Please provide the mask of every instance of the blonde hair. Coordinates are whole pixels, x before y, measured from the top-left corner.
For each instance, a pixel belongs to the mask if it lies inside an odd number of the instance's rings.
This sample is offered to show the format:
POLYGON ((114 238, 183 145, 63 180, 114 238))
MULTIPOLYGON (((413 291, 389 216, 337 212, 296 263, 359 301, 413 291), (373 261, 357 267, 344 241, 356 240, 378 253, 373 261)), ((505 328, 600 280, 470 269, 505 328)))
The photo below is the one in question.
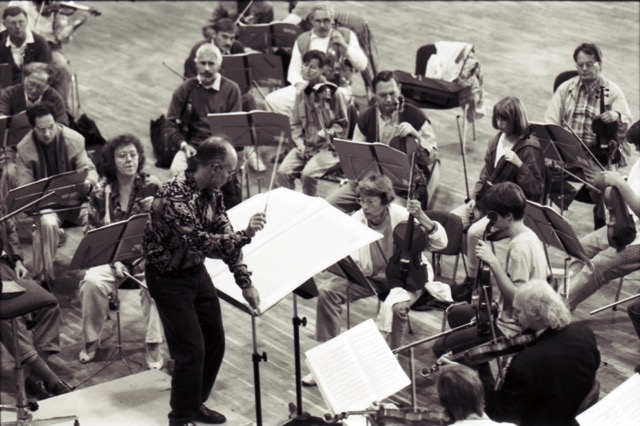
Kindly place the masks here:
POLYGON ((571 314, 566 302, 546 281, 540 280, 533 280, 520 286, 516 292, 513 304, 518 310, 533 319, 539 320, 548 327, 555 330, 561 329, 571 323, 571 314))

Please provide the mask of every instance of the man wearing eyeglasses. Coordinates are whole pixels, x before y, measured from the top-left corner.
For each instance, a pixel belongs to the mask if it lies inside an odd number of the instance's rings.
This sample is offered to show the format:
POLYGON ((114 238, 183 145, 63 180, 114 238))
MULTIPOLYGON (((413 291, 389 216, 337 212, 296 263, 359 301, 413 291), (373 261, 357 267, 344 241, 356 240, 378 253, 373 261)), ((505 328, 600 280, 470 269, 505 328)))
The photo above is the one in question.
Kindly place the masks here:
POLYGON ((156 194, 151 207, 144 235, 143 246, 146 282, 158 309, 171 355, 175 362, 172 378, 169 421, 169 426, 193 426, 193 422, 222 425, 226 420, 224 415, 205 406, 215 382, 225 351, 225 335, 218 295, 204 263, 206 257, 221 259, 228 266, 250 307, 257 312, 260 305, 259 291, 252 285, 251 274, 243 260, 242 249, 266 223, 264 213, 257 213, 252 216, 246 229, 235 232, 228 219, 220 188, 235 172, 238 160, 236 151, 224 137, 211 137, 202 142, 193 156, 189 156, 187 170, 164 184, 156 194))
POLYGON ((24 111, 30 106, 43 101, 51 103, 54 108, 54 116, 55 122, 68 126, 69 122, 64 101, 59 93, 53 88, 49 84, 51 72, 49 66, 43 63, 34 62, 24 66, 24 72, 25 76, 24 83, 11 86, 5 89, 0 96, 0 115, 14 115, 24 111))
MULTIPOLYGON (((241 112, 241 93, 237 84, 219 73, 222 63, 222 54, 217 46, 210 44, 203 44, 196 52, 195 61, 198 75, 189 79, 182 83, 174 92, 167 115, 167 122, 165 133, 168 140, 177 151, 170 167, 171 176, 176 176, 187 169, 187 159, 195 154, 200 143, 212 135, 212 131, 206 119, 207 115, 211 113, 241 112)), ((239 180, 235 177, 227 183, 222 188, 226 208, 233 207, 241 201, 241 190, 239 180)))
MULTIPOLYGON (((27 108, 27 117, 32 129, 17 146, 16 167, 16 180, 19 187, 39 180, 70 171, 88 169, 88 174, 85 182, 77 188, 79 192, 88 194, 98 180, 97 170, 86 152, 83 136, 54 120, 54 107, 49 102, 41 102, 27 108)), ((85 225, 87 216, 86 209, 79 205, 74 205, 72 209, 55 213, 51 212, 40 215, 33 233, 34 259, 34 268, 38 278, 48 281, 55 278, 53 263, 63 230, 59 227, 66 221, 76 225, 85 225)))
MULTIPOLYGON (((629 155, 630 149, 624 138, 625 133, 632 121, 631 113, 625 97, 620 87, 602 75, 603 64, 601 52, 597 45, 590 43, 583 43, 575 49, 573 56, 578 75, 561 84, 554 94, 545 114, 545 122, 563 126, 565 121, 571 128, 593 152, 597 137, 592 129, 592 122, 599 118, 606 124, 617 123, 617 134, 616 139, 624 153, 629 155), (602 85, 605 93, 604 101, 605 111, 601 113, 600 106, 601 101, 600 94, 602 85)), ((602 194, 594 190, 588 191, 595 204, 594 211, 594 225, 597 230, 606 224, 604 209, 602 205, 602 194)), ((587 181, 592 184, 597 183, 592 174, 602 170, 591 160, 583 168, 587 181)), ((598 161, 606 167, 607 161, 607 156, 601 154, 595 149, 598 161)), ((620 165, 626 165, 624 158, 620 165)))

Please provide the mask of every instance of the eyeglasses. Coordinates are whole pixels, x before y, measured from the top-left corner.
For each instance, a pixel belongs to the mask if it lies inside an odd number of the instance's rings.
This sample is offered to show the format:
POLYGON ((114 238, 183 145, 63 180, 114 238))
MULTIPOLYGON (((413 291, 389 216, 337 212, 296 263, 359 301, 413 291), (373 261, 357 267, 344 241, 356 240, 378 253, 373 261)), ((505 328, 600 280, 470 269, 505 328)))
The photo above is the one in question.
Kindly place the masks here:
POLYGON ((580 70, 584 68, 584 69, 588 70, 592 69, 595 65, 599 64, 599 62, 589 62, 585 63, 577 63, 575 64, 577 69, 580 70))
POLYGON ((220 169, 226 171, 226 172, 230 177, 235 175, 236 174, 236 170, 235 169, 230 171, 231 170, 228 170, 221 165, 217 163, 213 163, 209 165, 212 166, 215 168, 220 169))
POLYGON ((370 207, 380 206, 381 202, 380 198, 368 198, 366 199, 359 197, 355 199, 357 203, 363 206, 366 205, 370 207))
POLYGON ((328 25, 331 23, 331 19, 327 18, 323 19, 314 19, 312 22, 315 24, 321 24, 328 25))
POLYGON ((43 133, 47 131, 52 131, 55 127, 56 124, 54 122, 53 124, 46 126, 35 126, 34 129, 35 130, 39 132, 43 133))
POLYGON ((129 158, 134 159, 135 159, 138 157, 138 153, 136 151, 126 152, 123 151, 116 154, 116 158, 120 160, 125 160, 129 158))

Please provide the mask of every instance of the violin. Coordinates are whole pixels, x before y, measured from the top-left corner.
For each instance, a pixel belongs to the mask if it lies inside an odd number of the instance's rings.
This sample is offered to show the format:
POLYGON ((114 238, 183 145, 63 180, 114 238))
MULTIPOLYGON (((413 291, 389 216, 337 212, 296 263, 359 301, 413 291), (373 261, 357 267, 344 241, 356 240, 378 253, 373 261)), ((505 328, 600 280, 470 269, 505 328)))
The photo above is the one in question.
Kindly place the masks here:
MULTIPOLYGON (((337 90, 337 87, 332 83, 326 82, 328 83, 318 83, 313 86, 309 86, 304 90, 312 90, 314 98, 314 108, 321 128, 324 132, 326 136, 326 140, 330 148, 335 152, 335 147, 333 143, 333 136, 329 134, 326 126, 327 120, 331 121, 331 108, 330 103, 332 94, 332 90, 337 90)), ((309 151, 313 151, 317 144, 317 143, 309 147, 309 151)))
POLYGON ((76 3, 72 1, 50 1, 48 0, 43 2, 40 11, 40 15, 47 17, 53 14, 60 14, 66 16, 71 16, 77 11, 83 11, 88 13, 95 17, 103 15, 100 11, 94 8, 76 3))
MULTIPOLYGON (((607 209, 607 237, 609 245, 617 250, 621 250, 635 240, 637 234, 634 218, 630 213, 622 195, 618 188, 610 185, 605 188, 603 200, 607 209)), ((611 169, 612 163, 612 159, 610 155, 608 158, 608 168, 611 169)), ((615 145, 615 140, 610 142, 615 145)))
MULTIPOLYGON (((476 314, 477 331, 479 335, 486 335, 493 333, 495 338, 493 326, 492 292, 491 279, 491 269, 479 258, 478 263, 477 273, 474 285, 475 292, 479 292, 479 297, 476 314)), ((485 241, 491 229, 497 220, 497 214, 494 212, 489 212, 487 216, 489 220, 483 233, 482 240, 485 241)))
MULTIPOLYGON (((415 219, 411 213, 406 221, 402 222, 397 225, 393 232, 394 253, 389 260, 386 269, 386 276, 392 285, 401 287, 412 292, 421 289, 427 281, 428 277, 426 265, 422 260, 422 253, 426 248, 428 238, 424 231, 419 227, 415 228, 415 219)), ((413 197, 415 182, 416 154, 412 154, 410 182, 409 185, 409 200, 413 197)))
POLYGON ((376 410, 368 410, 340 413, 334 417, 337 421, 342 420, 352 415, 363 415, 368 417, 373 426, 397 426, 404 425, 427 426, 433 426, 448 425, 452 423, 449 417, 443 412, 429 411, 410 408, 408 409, 392 409, 380 408, 376 410))
POLYGON ((450 352, 440 357, 436 363, 429 368, 424 368, 420 371, 422 376, 427 377, 439 370, 440 367, 448 361, 457 362, 469 366, 475 366, 483 364, 500 357, 514 355, 521 351, 535 342, 537 338, 534 333, 524 333, 509 338, 504 336, 499 337, 494 340, 454 354, 450 352))
MULTIPOLYGON (((596 137, 595 143, 592 145, 591 150, 596 157, 600 159, 608 158, 612 156, 611 162, 615 164, 619 163, 621 159, 621 153, 618 147, 617 137, 618 127, 618 122, 606 123, 599 117, 592 121, 591 127, 596 137), (611 148, 610 141, 614 141, 614 142, 616 148, 612 153, 611 148)), ((600 87, 599 99, 600 107, 600 115, 607 111, 606 110, 604 98, 610 95, 604 93, 610 91, 604 85, 600 87)))

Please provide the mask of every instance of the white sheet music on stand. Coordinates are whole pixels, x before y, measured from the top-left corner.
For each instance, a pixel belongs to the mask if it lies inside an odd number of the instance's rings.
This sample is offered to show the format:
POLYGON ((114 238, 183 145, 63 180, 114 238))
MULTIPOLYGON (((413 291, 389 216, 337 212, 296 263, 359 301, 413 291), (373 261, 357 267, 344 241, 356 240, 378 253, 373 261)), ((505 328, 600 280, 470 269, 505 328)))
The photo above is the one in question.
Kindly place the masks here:
POLYGON ((374 401, 381 401, 408 386, 411 382, 377 328, 373 319, 369 319, 334 338, 306 352, 307 363, 332 414, 338 414, 342 412, 364 410, 371 406, 374 401))
MULTIPOLYGON (((276 304, 309 278, 361 247, 383 237, 382 235, 361 224, 329 204, 322 198, 312 197, 284 188, 278 188, 270 192, 265 228, 256 234, 251 243, 243 248, 244 260, 252 274, 252 281, 260 293, 261 302, 260 310, 262 314, 276 304)), ((247 307, 241 292, 227 266, 219 259, 206 259, 205 265, 217 289, 234 300, 241 307, 247 307)), ((268 194, 262 193, 254 196, 228 211, 230 220, 236 230, 245 229, 251 216, 257 212, 263 211, 268 194)))
POLYGON ((638 425, 640 417, 640 374, 636 373, 594 405, 576 417, 576 419, 581 426, 599 426, 603 425, 632 426, 638 425))

